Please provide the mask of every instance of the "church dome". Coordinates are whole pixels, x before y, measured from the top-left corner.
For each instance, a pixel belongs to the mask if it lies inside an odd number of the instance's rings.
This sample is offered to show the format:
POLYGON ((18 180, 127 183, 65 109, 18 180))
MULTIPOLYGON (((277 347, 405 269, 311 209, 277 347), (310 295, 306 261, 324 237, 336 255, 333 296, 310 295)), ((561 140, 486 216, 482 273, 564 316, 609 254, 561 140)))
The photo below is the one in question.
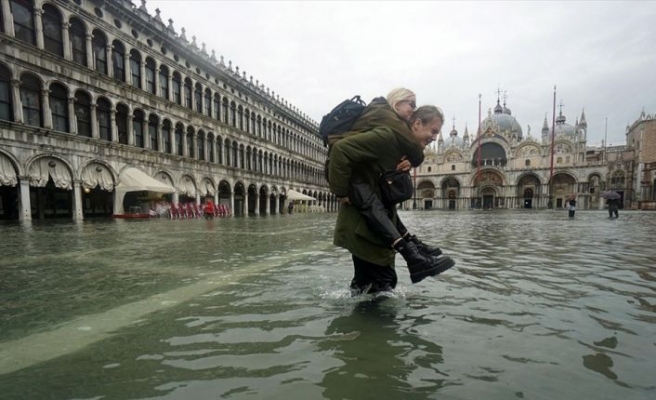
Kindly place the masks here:
POLYGON ((455 128, 455 126, 454 126, 450 133, 450 136, 444 140, 444 147, 448 149, 448 148, 452 147, 463 148, 464 142, 463 138, 462 138, 458 136, 458 132, 455 128))
POLYGON ((521 140, 523 136, 522 129, 520 125, 511 113, 510 108, 502 107, 497 100, 497 104, 494 110, 494 114, 489 114, 488 117, 483 120, 481 126, 484 131, 490 128, 494 131, 502 135, 507 132, 509 132, 510 136, 515 135, 521 140))
POLYGON ((570 137, 576 135, 576 128, 571 125, 566 123, 566 117, 562 113, 562 109, 556 119, 555 134, 556 137, 561 136, 570 137))

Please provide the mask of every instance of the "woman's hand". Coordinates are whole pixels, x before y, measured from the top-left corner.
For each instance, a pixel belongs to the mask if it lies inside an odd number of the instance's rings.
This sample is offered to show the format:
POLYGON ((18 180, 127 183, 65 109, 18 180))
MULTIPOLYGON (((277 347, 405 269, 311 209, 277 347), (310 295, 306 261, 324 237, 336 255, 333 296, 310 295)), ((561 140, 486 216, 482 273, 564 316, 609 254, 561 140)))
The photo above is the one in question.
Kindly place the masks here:
POLYGON ((407 172, 411 169, 411 164, 409 160, 408 161, 406 156, 401 157, 401 161, 397 166, 396 170, 398 171, 407 172))

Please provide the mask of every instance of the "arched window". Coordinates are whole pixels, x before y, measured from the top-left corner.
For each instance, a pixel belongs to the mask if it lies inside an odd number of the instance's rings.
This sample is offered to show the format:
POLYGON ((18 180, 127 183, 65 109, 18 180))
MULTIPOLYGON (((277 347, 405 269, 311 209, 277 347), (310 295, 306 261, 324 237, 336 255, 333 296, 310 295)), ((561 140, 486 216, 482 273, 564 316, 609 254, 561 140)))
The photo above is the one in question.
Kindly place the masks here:
POLYGON ((169 76, 168 78, 169 72, 168 67, 164 65, 161 65, 159 69, 159 81, 160 91, 159 95, 164 98, 168 100, 170 100, 168 92, 169 85, 168 82, 169 76))
POLYGON ((131 80, 131 84, 133 87, 141 89, 141 71, 140 67, 141 61, 141 54, 136 50, 132 50, 130 53, 130 62, 131 80))
POLYGON ((233 142, 232 145, 232 166, 237 167, 238 165, 238 151, 237 142, 233 142))
POLYGON ((215 94, 213 98, 213 111, 215 119, 220 120, 221 115, 220 106, 220 98, 219 94, 215 94))
POLYGON ((146 86, 145 90, 152 94, 156 94, 155 77, 155 70, 156 66, 154 61, 151 57, 146 58, 145 69, 146 86))
POLYGON ((119 104, 116 109, 116 121, 118 137, 119 143, 124 144, 128 144, 128 117, 129 117, 128 113, 129 111, 126 105, 122 104, 119 104))
POLYGON ((111 139, 111 106, 108 100, 103 98, 99 98, 97 102, 96 114, 97 114, 98 127, 99 135, 101 140, 110 141, 111 139))
POLYGON ((43 26, 44 44, 45 50, 53 54, 63 57, 64 53, 62 31, 62 17, 59 11, 51 5, 47 4, 43 6, 43 14, 42 18, 43 22, 43 26))
POLYGON ((34 76, 26 74, 21 77, 20 92, 24 123, 27 125, 42 127, 42 120, 41 111, 42 107, 40 94, 41 86, 40 81, 34 76))
POLYGON ((206 157, 205 156, 205 140, 204 133, 203 131, 199 131, 197 139, 197 141, 198 159, 204 161, 206 157))
POLYGON ((195 148, 194 144, 195 140, 195 137, 194 128, 190 126, 187 129, 187 133, 186 137, 187 141, 187 156, 191 158, 195 158, 194 150, 195 148))
POLYGON ((238 128, 243 131, 244 129, 244 119, 243 108, 244 107, 240 106, 238 108, 238 128))
POLYGON ((176 126, 175 132, 176 154, 180 156, 184 155, 183 150, 183 130, 184 128, 182 124, 178 123, 176 126))
POLYGON ((126 80, 125 73, 125 63, 124 56, 125 52, 123 44, 120 42, 115 40, 113 43, 112 59, 113 63, 113 70, 114 78, 123 82, 127 81, 126 80))
POLYGON ((227 166, 231 166, 231 152, 230 141, 227 139, 226 138, 224 143, 225 153, 225 165, 227 166))
POLYGON ((78 135, 86 137, 92 137, 91 117, 91 113, 90 104, 91 104, 90 97, 87 93, 80 91, 75 92, 75 102, 74 107, 77 124, 77 129, 78 135))
POLYGON ((157 132, 157 128, 159 121, 158 117, 152 113, 149 117, 148 126, 148 131, 150 139, 150 150, 161 151, 159 147, 159 142, 157 132))
POLYGON ((211 117, 212 115, 212 99, 211 92, 209 88, 208 87, 205 91, 204 100, 204 108, 205 108, 204 112, 207 116, 211 117))
POLYGON ((244 129, 247 133, 250 133, 250 112, 247 108, 244 112, 244 122, 245 126, 244 129))
POLYGON ((94 66, 95 70, 101 73, 106 75, 108 74, 107 61, 107 40, 104 34, 100 30, 95 30, 93 33, 92 46, 94 58, 94 66))
POLYGON ((56 83, 51 84, 49 89, 50 93, 49 98, 53 127, 54 130, 64 132, 69 132, 68 99, 68 91, 63 85, 56 83))
POLYGON ((239 150, 239 167, 242 169, 246 168, 245 167, 245 155, 244 146, 242 145, 240 145, 239 150))
POLYGON ((29 44, 36 45, 36 39, 34 17, 33 1, 29 0, 11 0, 10 5, 14 23, 15 38, 29 44))
POLYGON ((223 141, 220 136, 217 139, 217 153, 218 157, 217 160, 218 164, 223 164, 223 141))
POLYGON ((9 121, 13 121, 13 105, 11 93, 11 75, 9 70, 5 66, 0 64, 0 119, 9 121))
POLYGON ((178 104, 182 105, 181 88, 181 77, 179 73, 175 72, 174 71, 172 79, 172 83, 173 101, 178 104))
POLYGON ((196 112, 201 113, 202 113, 202 96, 203 92, 201 84, 196 82, 194 94, 195 108, 196 112))
POLYGON ((77 19, 73 18, 70 22, 69 34, 72 52, 73 61, 78 64, 85 66, 87 66, 86 41, 86 31, 85 27, 81 21, 77 19))
POLYGON ((145 148, 144 133, 144 122, 145 116, 142 110, 135 110, 134 114, 133 123, 133 130, 135 141, 135 146, 141 148, 145 148))
POLYGON ((234 102, 231 102, 230 107, 230 118, 231 124, 234 128, 235 127, 237 126, 237 122, 236 105, 234 102))
POLYGON ((184 88, 184 99, 185 101, 184 106, 190 109, 192 109, 192 84, 191 79, 187 78, 185 79, 184 88))
POLYGON ((208 137, 207 141, 208 145, 209 161, 212 163, 216 162, 215 161, 214 142, 214 137, 212 133, 208 133, 208 137))
POLYGON ((618 170, 614 172, 611 178, 611 186, 614 187, 623 187, 625 183, 625 179, 624 174, 622 171, 618 170))
POLYGON ((222 104, 223 122, 227 124, 228 123, 229 113, 228 114, 229 106, 228 99, 224 97, 223 100, 222 104))
POLYGON ((172 154, 171 137, 171 122, 168 120, 164 120, 162 127, 162 135, 164 144, 164 148, 163 151, 168 154, 172 154))

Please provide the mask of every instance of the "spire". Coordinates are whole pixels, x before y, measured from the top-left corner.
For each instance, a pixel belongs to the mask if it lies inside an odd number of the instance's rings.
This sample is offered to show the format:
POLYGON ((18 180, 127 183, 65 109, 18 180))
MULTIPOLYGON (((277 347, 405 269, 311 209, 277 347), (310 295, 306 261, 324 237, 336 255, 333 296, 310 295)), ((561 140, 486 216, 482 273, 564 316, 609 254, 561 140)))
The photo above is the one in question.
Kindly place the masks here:
POLYGON ((581 115, 581 117, 579 123, 580 127, 585 128, 587 128, 587 122, 585 116, 585 111, 583 108, 581 115))
POLYGON ((561 101, 559 105, 559 114, 557 118, 556 119, 556 124, 561 124, 565 123, 566 119, 564 115, 563 117, 562 111, 564 104, 562 100, 561 101))
POLYGON ((450 133, 450 136, 453 137, 457 136, 458 134, 458 132, 455 127, 455 116, 453 119, 453 127, 450 133))
POLYGON ((494 113, 497 114, 499 114, 503 112, 503 109, 501 105, 500 106, 500 101, 501 100, 497 99, 497 104, 494 109, 494 113))
POLYGON ((469 136, 469 134, 467 124, 466 125, 464 133, 463 138, 468 138, 469 136))
POLYGON ((444 139, 443 141, 442 131, 440 129, 440 132, 438 136, 438 143, 443 143, 444 139))
POLYGON ((547 115, 545 112, 545 116, 542 129, 542 133, 545 134, 549 132, 549 128, 547 119, 547 115))

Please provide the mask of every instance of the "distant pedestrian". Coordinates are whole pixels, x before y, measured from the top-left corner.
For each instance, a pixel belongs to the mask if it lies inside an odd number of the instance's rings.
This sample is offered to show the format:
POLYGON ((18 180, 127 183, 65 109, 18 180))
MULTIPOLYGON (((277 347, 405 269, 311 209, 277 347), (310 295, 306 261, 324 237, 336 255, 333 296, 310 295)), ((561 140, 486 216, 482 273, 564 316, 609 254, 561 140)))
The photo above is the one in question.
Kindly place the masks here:
POLYGON ((206 203, 204 206, 204 217, 207 219, 213 219, 215 212, 215 208, 212 200, 207 199, 206 203))
POLYGON ((291 214, 293 212, 294 206, 293 202, 291 201, 290 201, 287 208, 288 210, 288 214, 291 214))
POLYGON ((572 218, 575 216, 576 206, 577 201, 576 200, 574 197, 567 202, 567 206, 569 217, 572 218))
POLYGON ((607 202, 608 210, 609 214, 609 218, 613 218, 613 214, 617 219, 618 217, 619 199, 608 199, 607 202))

